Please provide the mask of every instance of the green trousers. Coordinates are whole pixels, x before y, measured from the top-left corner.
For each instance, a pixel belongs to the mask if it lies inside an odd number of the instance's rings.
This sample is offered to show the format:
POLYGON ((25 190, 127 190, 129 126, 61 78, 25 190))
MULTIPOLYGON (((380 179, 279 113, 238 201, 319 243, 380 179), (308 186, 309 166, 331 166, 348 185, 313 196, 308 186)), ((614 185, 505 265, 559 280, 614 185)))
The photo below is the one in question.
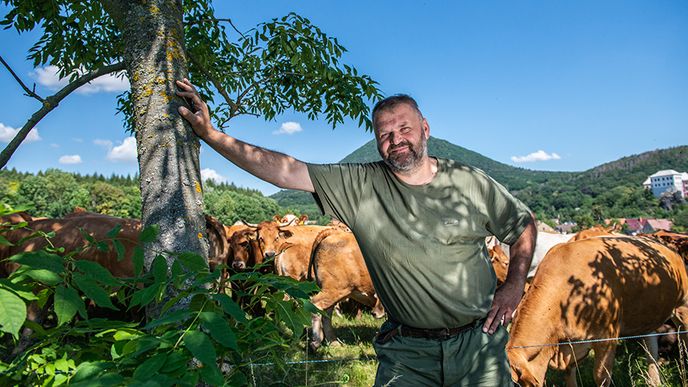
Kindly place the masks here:
MULTIPOLYGON (((510 374, 510 368, 505 350, 508 339, 508 333, 502 325, 492 336, 482 332, 482 324, 478 324, 474 327, 446 340, 435 340, 397 335, 383 343, 379 339, 375 340, 374 345, 379 363, 374 386, 387 386, 391 387, 406 386, 491 386, 514 386, 510 374)), ((390 329, 386 322, 381 329, 380 337, 384 336, 385 328, 390 329)))

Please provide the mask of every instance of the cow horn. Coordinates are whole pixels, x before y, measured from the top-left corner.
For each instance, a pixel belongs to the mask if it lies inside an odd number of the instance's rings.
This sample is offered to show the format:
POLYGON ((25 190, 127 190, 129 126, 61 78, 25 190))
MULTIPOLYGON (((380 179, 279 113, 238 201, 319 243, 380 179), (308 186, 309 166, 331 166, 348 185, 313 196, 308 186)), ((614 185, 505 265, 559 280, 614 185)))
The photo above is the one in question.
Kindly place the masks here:
POLYGON ((252 228, 257 228, 258 226, 258 224, 254 224, 250 223, 247 222, 242 219, 241 219, 238 221, 245 225, 252 228))

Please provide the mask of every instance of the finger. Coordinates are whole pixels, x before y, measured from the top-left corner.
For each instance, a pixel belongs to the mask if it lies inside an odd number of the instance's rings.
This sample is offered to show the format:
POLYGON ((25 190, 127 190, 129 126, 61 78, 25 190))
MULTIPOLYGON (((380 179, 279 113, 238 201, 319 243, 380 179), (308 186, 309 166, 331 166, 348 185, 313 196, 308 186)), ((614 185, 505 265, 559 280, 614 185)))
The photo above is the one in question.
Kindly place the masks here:
POLYGON ((492 321, 488 329, 487 333, 491 335, 492 334, 498 329, 502 322, 503 314, 504 313, 499 312, 492 321))
POLYGON ((184 106, 179 106, 178 109, 179 114, 185 119, 190 122, 195 118, 195 115, 191 110, 184 106))
POLYGON ((175 80, 177 87, 178 87, 186 91, 188 90, 191 91, 193 90, 193 86, 190 83, 178 80, 175 80))
POLYGON ((491 327, 496 316, 498 311, 498 307, 495 307, 491 308, 487 316, 484 324, 482 330, 487 333, 491 327))

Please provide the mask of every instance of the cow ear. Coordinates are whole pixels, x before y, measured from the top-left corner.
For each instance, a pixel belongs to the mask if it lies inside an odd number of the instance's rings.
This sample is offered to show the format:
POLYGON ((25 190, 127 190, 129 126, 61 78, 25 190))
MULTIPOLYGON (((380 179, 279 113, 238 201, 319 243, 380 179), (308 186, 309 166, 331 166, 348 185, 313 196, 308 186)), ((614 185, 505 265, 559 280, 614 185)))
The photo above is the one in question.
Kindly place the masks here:
POLYGON ((280 230, 280 236, 284 238, 289 238, 293 236, 293 232, 292 232, 289 230, 280 230))

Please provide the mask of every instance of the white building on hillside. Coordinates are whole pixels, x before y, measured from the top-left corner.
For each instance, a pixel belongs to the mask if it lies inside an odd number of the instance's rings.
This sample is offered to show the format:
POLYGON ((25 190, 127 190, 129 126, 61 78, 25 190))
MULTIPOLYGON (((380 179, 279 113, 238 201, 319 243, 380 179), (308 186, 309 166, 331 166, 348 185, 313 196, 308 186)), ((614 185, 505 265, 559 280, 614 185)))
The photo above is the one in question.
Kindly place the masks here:
POLYGON ((666 192, 680 192, 683 197, 688 196, 688 173, 680 173, 674 170, 662 170, 657 172, 649 177, 649 187, 647 179, 643 184, 645 187, 651 189, 654 196, 659 197, 666 192))

